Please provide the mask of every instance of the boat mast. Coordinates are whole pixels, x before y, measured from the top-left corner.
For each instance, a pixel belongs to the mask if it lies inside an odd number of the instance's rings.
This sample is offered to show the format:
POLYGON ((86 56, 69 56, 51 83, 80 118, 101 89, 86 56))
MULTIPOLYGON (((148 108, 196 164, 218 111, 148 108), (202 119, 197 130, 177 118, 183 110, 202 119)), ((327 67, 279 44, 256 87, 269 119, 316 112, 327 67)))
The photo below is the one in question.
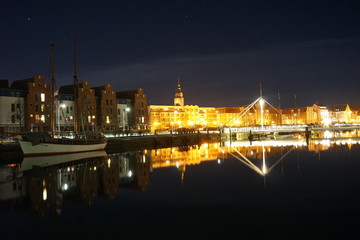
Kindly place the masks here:
POLYGON ((51 43, 51 48, 50 67, 50 72, 51 84, 50 101, 50 110, 51 108, 50 115, 51 134, 52 136, 55 132, 56 127, 55 129, 56 122, 55 118, 56 108, 56 101, 55 94, 56 90, 55 71, 55 57, 54 59, 55 51, 55 44, 53 43, 51 43))
POLYGON ((78 85, 77 68, 77 39, 75 34, 74 36, 74 69, 73 76, 74 94, 74 116, 73 120, 74 124, 74 132, 77 132, 78 130, 78 121, 77 123, 78 115, 78 100, 79 102, 78 95, 78 85))

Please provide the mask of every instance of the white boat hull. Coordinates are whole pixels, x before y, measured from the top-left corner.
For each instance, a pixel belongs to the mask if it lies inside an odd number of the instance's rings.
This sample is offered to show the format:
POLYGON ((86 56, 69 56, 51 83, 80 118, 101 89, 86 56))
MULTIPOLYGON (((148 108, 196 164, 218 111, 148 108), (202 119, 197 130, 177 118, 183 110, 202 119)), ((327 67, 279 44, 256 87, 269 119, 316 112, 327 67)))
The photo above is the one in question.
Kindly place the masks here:
POLYGON ((34 167, 32 166, 43 167, 47 167, 64 163, 78 161, 78 160, 94 158, 103 157, 107 157, 107 153, 103 150, 98 151, 85 152, 77 153, 66 154, 51 156, 25 157, 22 162, 21 167, 21 171, 26 171, 30 170, 34 167))
POLYGON ((94 144, 78 144, 80 145, 75 144, 73 145, 69 144, 63 145, 65 144, 47 143, 42 143, 35 145, 34 145, 29 141, 19 140, 19 143, 23 152, 24 156, 24 157, 33 156, 39 156, 54 155, 74 153, 85 152, 93 151, 104 150, 107 143, 106 142, 102 143, 94 144))

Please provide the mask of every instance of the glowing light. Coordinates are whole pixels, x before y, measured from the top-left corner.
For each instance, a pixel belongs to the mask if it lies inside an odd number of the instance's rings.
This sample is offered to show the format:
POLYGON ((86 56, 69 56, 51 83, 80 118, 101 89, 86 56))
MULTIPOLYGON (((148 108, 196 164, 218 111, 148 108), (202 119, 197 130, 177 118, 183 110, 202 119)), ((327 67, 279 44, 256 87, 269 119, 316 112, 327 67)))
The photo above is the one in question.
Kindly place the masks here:
POLYGON ((265 101, 263 101, 265 100, 261 98, 259 101, 260 105, 263 106, 265 101))
POLYGON ((146 161, 145 155, 142 155, 142 160, 144 164, 146 161))
POLYGON ((331 132, 327 130, 327 131, 324 132, 324 138, 332 138, 333 137, 333 133, 331 133, 331 132))
POLYGON ((45 187, 43 190, 43 200, 46 201, 47 199, 47 190, 45 187))
POLYGON ((109 169, 111 165, 111 159, 109 158, 107 162, 108 166, 109 169))

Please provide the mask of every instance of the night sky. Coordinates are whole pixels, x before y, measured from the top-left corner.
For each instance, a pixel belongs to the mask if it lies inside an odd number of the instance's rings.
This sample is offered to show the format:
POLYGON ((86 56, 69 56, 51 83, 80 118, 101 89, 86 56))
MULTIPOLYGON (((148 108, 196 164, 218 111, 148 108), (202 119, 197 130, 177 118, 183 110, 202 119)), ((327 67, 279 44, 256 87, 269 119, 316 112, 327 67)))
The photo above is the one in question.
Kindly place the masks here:
POLYGON ((360 1, 305 0, 301 1, 239 0, 235 1, 187 0, 142 1, 108 0, 103 1, 49 0, 1 0, 0 5, 0 79, 16 80, 28 78, 36 74, 44 75, 49 81, 50 71, 50 44, 55 43, 56 79, 58 85, 72 84, 73 60, 73 35, 77 35, 79 81, 88 81, 95 87, 110 83, 115 91, 123 91, 143 87, 150 104, 172 104, 178 78, 180 79, 185 98, 185 104, 214 107, 247 105, 259 97, 259 86, 261 82, 263 95, 274 107, 279 105, 278 96, 280 92, 281 107, 307 106, 317 103, 328 105, 347 103, 351 105, 360 105, 360 1))

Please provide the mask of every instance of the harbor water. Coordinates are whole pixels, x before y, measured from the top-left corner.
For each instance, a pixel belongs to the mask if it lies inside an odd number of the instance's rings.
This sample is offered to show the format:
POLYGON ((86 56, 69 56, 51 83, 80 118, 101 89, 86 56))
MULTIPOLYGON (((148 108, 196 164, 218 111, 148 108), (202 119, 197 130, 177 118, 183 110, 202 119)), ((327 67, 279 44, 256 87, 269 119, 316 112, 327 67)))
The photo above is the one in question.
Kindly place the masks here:
POLYGON ((360 219, 360 138, 340 138, 311 140, 295 139, 254 141, 216 142, 174 147, 110 153, 103 151, 48 157, 25 158, 16 163, 2 163, 0 171, 0 219, 3 239, 99 239, 122 238, 138 239, 142 238, 163 239, 263 239, 267 238, 290 239, 316 238, 323 239, 358 239, 360 219))

